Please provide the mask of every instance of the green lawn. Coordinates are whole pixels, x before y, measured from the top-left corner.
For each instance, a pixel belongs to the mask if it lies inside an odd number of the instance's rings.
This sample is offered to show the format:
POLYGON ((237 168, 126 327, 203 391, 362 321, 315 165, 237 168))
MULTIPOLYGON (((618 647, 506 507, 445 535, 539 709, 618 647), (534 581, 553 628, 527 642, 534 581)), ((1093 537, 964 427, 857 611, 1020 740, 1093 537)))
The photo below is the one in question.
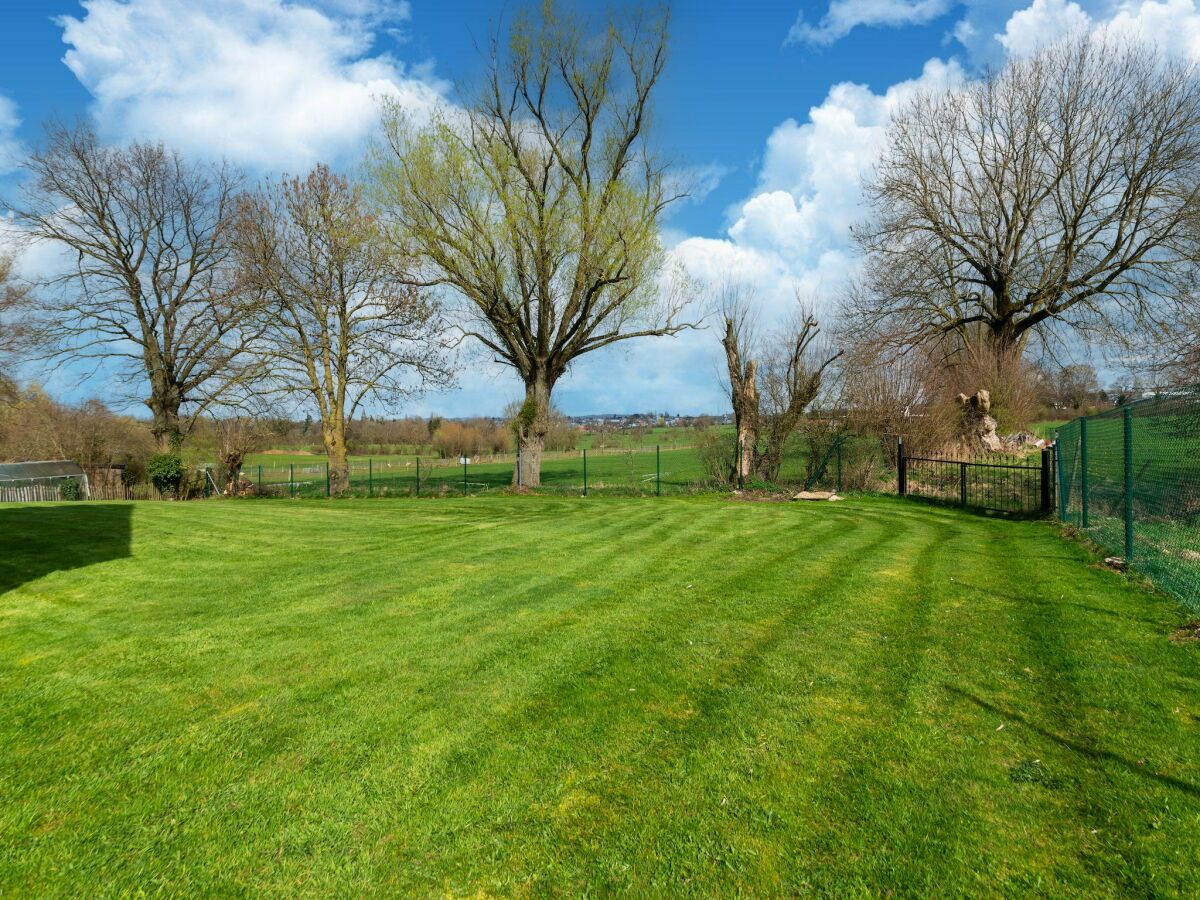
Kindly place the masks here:
POLYGON ((469 499, 34 505, 0 510, 0 896, 132 894, 714 894, 1156 896, 1195 894, 1200 863, 1200 646, 1167 639, 1184 616, 1176 604, 1100 567, 1048 524, 998 520, 887 498, 816 504, 737 503, 715 497, 638 499, 491 496, 469 499))

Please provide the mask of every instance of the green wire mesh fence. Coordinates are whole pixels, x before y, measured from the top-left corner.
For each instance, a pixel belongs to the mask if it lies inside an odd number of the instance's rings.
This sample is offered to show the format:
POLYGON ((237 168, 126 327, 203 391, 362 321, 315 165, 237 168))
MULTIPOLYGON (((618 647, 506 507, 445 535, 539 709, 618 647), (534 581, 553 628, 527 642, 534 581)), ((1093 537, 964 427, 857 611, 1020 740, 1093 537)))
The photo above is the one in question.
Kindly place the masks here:
POLYGON ((1069 423, 1058 430, 1056 444, 1059 466, 1059 514, 1061 519, 1085 532, 1106 551, 1123 558, 1127 564, 1194 609, 1200 608, 1200 391, 1195 390, 1172 395, 1155 397, 1069 423))

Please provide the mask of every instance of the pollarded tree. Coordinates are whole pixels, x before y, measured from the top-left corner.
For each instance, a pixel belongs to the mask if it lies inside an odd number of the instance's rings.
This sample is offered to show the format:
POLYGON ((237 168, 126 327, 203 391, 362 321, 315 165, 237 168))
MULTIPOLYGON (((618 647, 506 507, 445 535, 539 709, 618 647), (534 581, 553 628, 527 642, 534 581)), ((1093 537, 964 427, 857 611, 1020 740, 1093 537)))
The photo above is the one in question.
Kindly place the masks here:
POLYGON ((235 496, 238 492, 246 456, 265 447, 273 434, 270 420, 265 416, 238 409, 213 418, 213 430, 216 441, 216 456, 223 470, 225 483, 223 490, 226 495, 235 496))
POLYGON ((562 18, 548 2, 539 23, 522 16, 513 28, 507 55, 494 46, 485 90, 476 103, 437 115, 427 126, 414 127, 394 104, 384 114, 386 140, 375 155, 373 170, 397 240, 420 261, 418 280, 445 287, 462 301, 462 328, 521 378, 526 394, 518 419, 523 484, 537 487, 554 386, 579 356, 635 337, 671 335, 689 326, 681 322, 683 286, 663 287, 664 252, 659 239, 659 216, 675 197, 666 170, 648 151, 645 136, 652 94, 662 74, 667 52, 667 20, 637 13, 594 34, 584 23, 562 18))
POLYGON ((820 393, 826 371, 843 353, 818 340, 821 330, 813 312, 797 297, 798 308, 786 325, 763 342, 755 337, 752 291, 733 283, 722 286, 719 301, 731 402, 733 407, 737 447, 734 480, 743 480, 752 475, 768 482, 777 481, 788 442, 807 410, 820 393))
POLYGON ((198 416, 242 378, 247 334, 242 327, 245 305, 231 277, 228 218, 241 176, 226 166, 193 163, 155 143, 135 143, 121 147, 104 146, 88 126, 50 126, 44 145, 23 163, 30 180, 17 218, 32 239, 60 247, 70 266, 37 292, 44 332, 60 359, 115 365, 123 378, 145 385, 144 401, 152 416, 152 430, 161 450, 176 450, 198 416))
POLYGON ((996 354, 1019 354, 1032 335, 1045 337, 1054 325, 1127 333, 1170 314, 1167 299, 1195 272, 1197 245, 1190 225, 1200 193, 1200 81, 1193 66, 1164 61, 1149 47, 1104 36, 1081 36, 1007 64, 1002 70, 939 95, 920 95, 892 121, 884 154, 866 190, 873 217, 855 235, 866 256, 865 274, 848 306, 856 327, 902 343, 946 341, 956 349, 982 339, 996 354))
POLYGON ((404 260, 398 259, 364 198, 362 188, 320 164, 306 177, 265 183, 258 192, 238 199, 235 246, 242 286, 258 298, 257 338, 252 348, 263 373, 264 392, 312 404, 318 411, 323 440, 329 458, 331 491, 343 494, 349 483, 347 427, 363 404, 373 399, 390 405, 431 385, 446 383, 450 377, 437 306, 425 292, 406 281, 404 260))

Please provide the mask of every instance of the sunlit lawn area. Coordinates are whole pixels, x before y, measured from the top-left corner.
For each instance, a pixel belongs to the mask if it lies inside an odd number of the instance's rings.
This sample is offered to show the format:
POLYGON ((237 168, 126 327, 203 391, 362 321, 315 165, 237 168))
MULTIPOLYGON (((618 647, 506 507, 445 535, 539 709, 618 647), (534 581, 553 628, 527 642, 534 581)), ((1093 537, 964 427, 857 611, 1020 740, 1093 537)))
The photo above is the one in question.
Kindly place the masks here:
POLYGON ((1200 646, 1168 639, 1185 617, 1177 605, 1099 566, 1047 524, 993 519, 887 498, 816 504, 740 503, 714 497, 639 499, 484 496, 470 499, 36 505, 0 508, 0 895, 195 894, 633 894, 1192 895, 1200 865, 1200 646))

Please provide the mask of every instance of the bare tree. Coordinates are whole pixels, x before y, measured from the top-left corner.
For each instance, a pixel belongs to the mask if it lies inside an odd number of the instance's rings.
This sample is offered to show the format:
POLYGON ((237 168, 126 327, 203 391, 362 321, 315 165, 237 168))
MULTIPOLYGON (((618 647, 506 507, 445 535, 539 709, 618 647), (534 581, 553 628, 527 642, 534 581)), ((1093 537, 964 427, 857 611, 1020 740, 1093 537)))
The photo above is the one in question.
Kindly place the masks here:
POLYGON ((236 251, 243 284, 260 297, 259 336, 253 348, 263 367, 267 392, 311 403, 319 412, 323 441, 330 461, 331 490, 340 494, 348 488, 347 425, 364 403, 374 399, 391 405, 432 384, 446 384, 451 373, 439 336, 441 328, 437 307, 425 293, 407 282, 403 269, 365 201, 362 188, 320 164, 305 177, 265 183, 259 192, 242 197, 238 203, 236 251))
POLYGON ((896 439, 901 437, 912 452, 941 451, 952 443, 959 429, 961 415, 950 406, 943 365, 923 348, 913 348, 905 352, 871 339, 853 339, 848 335, 848 352, 839 363, 837 405, 846 411, 848 427, 855 433, 875 435, 889 464, 895 463, 896 439))
POLYGON ((1053 376, 1055 407, 1062 409, 1070 409, 1077 412, 1090 403, 1094 403, 1101 390, 1097 373, 1093 365, 1080 363, 1064 365, 1053 376))
POLYGON ((215 434, 217 447, 217 458, 224 472, 224 493, 234 497, 238 492, 246 455, 264 448, 273 433, 269 420, 257 415, 240 412, 213 418, 213 430, 215 434))
POLYGON ((956 348, 982 339, 999 353, 1019 353, 1033 334, 1045 339, 1056 325, 1125 334, 1169 314, 1164 301, 1193 275, 1198 250, 1189 223, 1200 195, 1200 80, 1192 66, 1162 60, 1151 48, 1102 35, 1069 39, 957 89, 918 97, 890 124, 887 148, 866 191, 873 217, 854 233, 866 257, 865 275, 847 306, 855 326, 901 342, 937 342, 949 337, 956 348))
POLYGON ((10 254, 0 253, 0 397, 9 393, 12 386, 8 369, 16 359, 31 352, 38 331, 34 326, 31 316, 29 287, 19 282, 14 273, 14 259, 10 254))
POLYGON ((1154 333, 1139 349, 1143 364, 1136 367, 1162 386, 1180 388, 1200 388, 1200 299, 1182 306, 1179 316, 1160 332, 1154 333))
POLYGON ((574 360, 585 354, 636 337, 670 335, 690 326, 681 322, 683 287, 667 290, 659 283, 665 257, 659 239, 659 215, 675 199, 667 172, 645 146, 650 100, 667 60, 667 19, 638 12, 597 31, 560 15, 552 3, 546 3, 540 23, 521 16, 512 30, 507 57, 493 45, 486 87, 479 100, 460 112, 439 114, 427 127, 413 128, 395 104, 385 111, 386 143, 375 156, 374 169, 384 203, 395 221, 396 235, 421 261, 420 277, 429 285, 442 285, 464 300, 464 330, 523 380, 525 399, 518 420, 523 484, 537 487, 553 389, 574 360))
POLYGON ((30 179, 18 217, 33 239, 59 245, 70 259, 70 268, 38 292, 47 334, 60 358, 115 363, 121 376, 144 387, 154 435, 162 451, 179 447, 198 415, 239 380, 246 335, 240 327, 244 308, 230 276, 227 216, 241 177, 226 165, 193 164, 159 144, 134 143, 124 147, 104 147, 90 127, 49 126, 45 144, 23 163, 30 179))
POLYGON ((826 369, 843 354, 818 340, 821 330, 813 312, 797 297, 798 309, 786 325, 765 342, 756 338, 752 312, 753 292, 730 282, 721 288, 719 301, 724 328, 723 345, 725 353, 738 450, 734 479, 743 479, 753 475, 771 483, 777 480, 788 440, 795 431, 807 409, 820 392, 826 369))

